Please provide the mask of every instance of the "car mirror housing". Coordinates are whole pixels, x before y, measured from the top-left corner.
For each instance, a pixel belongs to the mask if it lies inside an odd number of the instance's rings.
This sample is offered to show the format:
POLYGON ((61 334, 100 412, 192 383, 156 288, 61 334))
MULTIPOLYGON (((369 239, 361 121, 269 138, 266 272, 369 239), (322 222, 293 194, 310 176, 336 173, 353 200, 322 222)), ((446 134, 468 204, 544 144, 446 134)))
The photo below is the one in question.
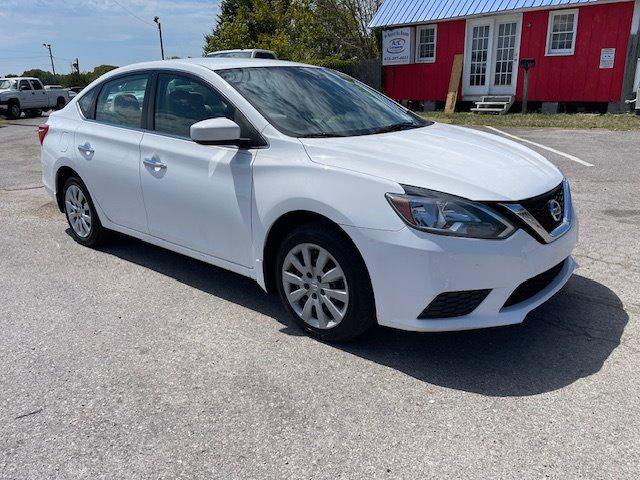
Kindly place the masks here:
POLYGON ((200 121, 190 126, 190 137, 194 142, 205 145, 235 145, 240 146, 246 142, 241 137, 241 130, 239 125, 230 119, 222 117, 200 121))

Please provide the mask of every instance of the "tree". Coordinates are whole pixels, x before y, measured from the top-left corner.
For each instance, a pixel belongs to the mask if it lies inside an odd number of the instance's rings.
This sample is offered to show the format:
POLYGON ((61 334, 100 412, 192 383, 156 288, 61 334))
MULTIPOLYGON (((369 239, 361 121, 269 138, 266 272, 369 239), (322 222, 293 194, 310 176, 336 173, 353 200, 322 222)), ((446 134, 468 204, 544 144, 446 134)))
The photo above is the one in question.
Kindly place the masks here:
POLYGON ((221 12, 211 34, 205 36, 205 53, 217 50, 241 48, 263 48, 274 50, 280 58, 317 63, 321 63, 377 57, 377 48, 374 36, 367 26, 375 10, 376 0, 223 0, 221 4, 221 12))
POLYGON ((51 72, 38 69, 31 69, 23 72, 22 77, 34 77, 40 79, 44 85, 49 85, 58 84, 64 87, 69 87, 78 86, 83 87, 87 85, 104 74, 118 67, 111 65, 101 65, 96 67, 90 72, 85 72, 79 73, 75 71, 69 74, 58 74, 54 77, 51 72))

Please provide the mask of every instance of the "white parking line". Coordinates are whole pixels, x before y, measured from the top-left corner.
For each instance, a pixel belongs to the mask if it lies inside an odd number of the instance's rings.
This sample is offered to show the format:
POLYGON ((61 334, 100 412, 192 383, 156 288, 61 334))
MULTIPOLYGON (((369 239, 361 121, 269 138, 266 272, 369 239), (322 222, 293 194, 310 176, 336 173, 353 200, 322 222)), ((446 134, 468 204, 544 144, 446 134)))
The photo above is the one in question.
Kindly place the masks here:
POLYGON ((540 148, 551 152, 564 157, 585 166, 593 167, 594 165, 572 155, 565 153, 544 145, 513 135, 493 127, 489 126, 484 127, 488 129, 521 142, 525 142, 540 148))

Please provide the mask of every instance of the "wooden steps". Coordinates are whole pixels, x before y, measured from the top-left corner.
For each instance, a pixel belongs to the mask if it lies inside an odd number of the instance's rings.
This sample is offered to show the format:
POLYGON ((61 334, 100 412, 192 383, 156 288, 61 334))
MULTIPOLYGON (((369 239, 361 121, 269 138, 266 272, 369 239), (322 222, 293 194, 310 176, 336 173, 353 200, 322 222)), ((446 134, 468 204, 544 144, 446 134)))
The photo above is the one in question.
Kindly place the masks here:
POLYGON ((502 114, 506 114, 514 103, 514 96, 504 96, 482 96, 480 101, 475 102, 476 106, 470 110, 473 112, 480 113, 502 114))

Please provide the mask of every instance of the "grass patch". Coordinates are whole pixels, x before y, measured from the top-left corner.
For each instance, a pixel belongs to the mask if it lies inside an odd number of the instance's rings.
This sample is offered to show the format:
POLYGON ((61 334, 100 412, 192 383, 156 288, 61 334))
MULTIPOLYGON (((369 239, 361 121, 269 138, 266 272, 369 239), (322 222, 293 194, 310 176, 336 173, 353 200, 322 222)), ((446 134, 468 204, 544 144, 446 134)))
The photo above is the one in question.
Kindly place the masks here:
POLYGON ((640 116, 631 113, 621 114, 549 114, 533 113, 525 114, 517 113, 501 115, 479 114, 468 112, 458 112, 451 114, 446 114, 442 111, 434 112, 421 112, 420 115, 428 119, 443 123, 459 125, 483 125, 496 127, 525 128, 551 128, 574 129, 600 129, 620 131, 640 130, 640 116))

